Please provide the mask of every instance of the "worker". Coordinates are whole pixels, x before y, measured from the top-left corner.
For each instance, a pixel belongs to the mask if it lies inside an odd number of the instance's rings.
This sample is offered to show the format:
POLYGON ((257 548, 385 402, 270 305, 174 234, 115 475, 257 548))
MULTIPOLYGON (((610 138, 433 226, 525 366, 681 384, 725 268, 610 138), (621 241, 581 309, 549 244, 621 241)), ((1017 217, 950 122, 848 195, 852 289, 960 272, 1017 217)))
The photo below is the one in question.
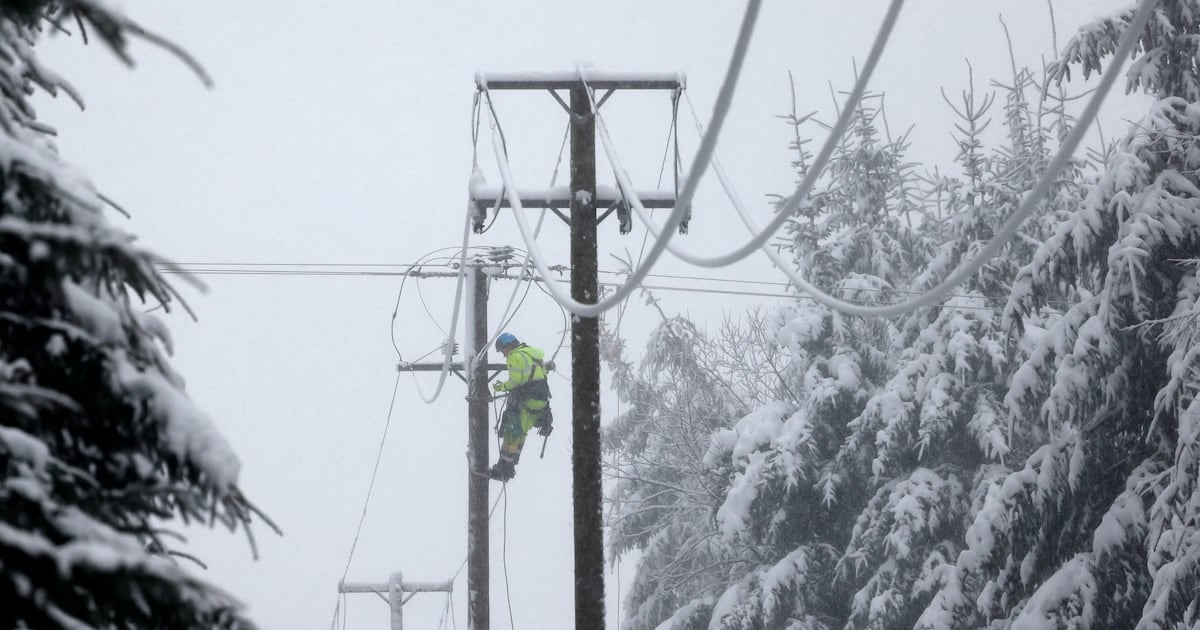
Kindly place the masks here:
POLYGON ((520 342, 513 334, 505 332, 496 337, 495 348, 505 356, 509 380, 495 383, 494 387, 495 393, 507 393, 508 398, 504 413, 497 429, 502 440, 498 462, 488 470, 488 476, 494 480, 507 481, 512 478, 529 430, 536 426, 541 435, 548 436, 552 428, 552 418, 549 407, 550 394, 546 379, 546 371, 543 363, 544 351, 520 342))

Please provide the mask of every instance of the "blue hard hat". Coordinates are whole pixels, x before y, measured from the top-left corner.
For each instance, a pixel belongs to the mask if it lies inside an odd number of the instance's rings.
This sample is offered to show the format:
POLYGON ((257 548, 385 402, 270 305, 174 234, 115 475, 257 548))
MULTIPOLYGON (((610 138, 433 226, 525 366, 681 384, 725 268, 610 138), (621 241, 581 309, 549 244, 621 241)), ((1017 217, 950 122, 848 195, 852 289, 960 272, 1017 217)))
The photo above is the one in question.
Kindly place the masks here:
POLYGON ((496 338, 495 346, 498 351, 508 347, 514 346, 519 344, 518 339, 512 334, 507 332, 503 332, 496 338))

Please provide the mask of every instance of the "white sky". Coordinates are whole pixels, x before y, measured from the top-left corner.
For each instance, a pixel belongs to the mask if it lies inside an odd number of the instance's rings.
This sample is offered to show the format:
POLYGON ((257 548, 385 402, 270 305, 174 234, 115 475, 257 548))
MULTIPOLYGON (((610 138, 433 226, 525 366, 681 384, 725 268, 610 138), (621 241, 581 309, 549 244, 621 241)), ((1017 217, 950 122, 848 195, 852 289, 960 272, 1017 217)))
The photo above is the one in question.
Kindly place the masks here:
MULTIPOLYGON (((209 91, 163 50, 135 44, 136 70, 131 72, 98 47, 82 48, 76 38, 55 38, 43 47, 43 61, 79 87, 89 107, 81 114, 65 99, 39 101, 43 121, 59 127, 62 153, 90 174, 101 190, 134 213, 131 222, 115 217, 152 249, 178 262, 409 263, 432 249, 459 244, 472 154, 469 127, 475 71, 567 70, 584 61, 606 71, 685 72, 692 100, 707 118, 745 5, 711 0, 685 2, 520 0, 505 3, 429 2, 154 2, 126 1, 128 15, 184 46, 209 70, 217 85, 209 91)), ((388 327, 400 279, 371 277, 206 276, 207 294, 185 291, 200 320, 170 317, 177 344, 176 367, 189 381, 189 393, 210 413, 244 458, 243 488, 284 529, 283 538, 257 529, 262 559, 253 563, 244 540, 221 531, 192 530, 193 550, 211 564, 206 577, 241 597, 265 628, 327 627, 372 468, 395 377, 388 327)), ((787 73, 794 72, 800 110, 833 119, 829 85, 848 91, 887 5, 876 2, 771 2, 764 9, 718 153, 747 201, 766 218, 762 194, 791 192, 789 131, 775 116, 791 109, 787 73)), ((447 580, 465 557, 465 403, 462 383, 451 379, 437 404, 423 405, 407 375, 402 381, 376 487, 348 581, 383 581, 392 570, 421 581, 447 580)), ((912 158, 951 165, 950 115, 937 90, 956 95, 966 84, 966 58, 974 64, 977 87, 1011 75, 999 14, 1005 11, 1019 63, 1036 65, 1053 50, 1045 1, 929 0, 907 5, 871 88, 885 91, 893 130, 914 126, 912 158)), ((516 628, 569 628, 573 619, 568 370, 551 379, 558 428, 541 462, 531 441, 503 509, 493 519, 492 627, 508 627, 500 531, 507 523, 507 566, 516 628)), ((548 184, 566 118, 548 94, 506 92, 495 95, 517 178, 527 188, 548 184)), ((653 188, 666 137, 670 103, 665 94, 617 93, 604 112, 636 186, 653 188)), ((687 247, 715 253, 741 243, 744 233, 712 177, 701 187, 687 247)), ((560 330, 558 309, 535 290, 509 330, 552 352, 560 330)), ((398 320, 398 341, 410 359, 439 345, 442 335, 406 290, 398 320)), ((710 324, 753 301, 701 294, 659 293, 667 311, 690 313, 710 324)), ((1057 0, 1060 45, 1086 19, 1128 4, 1111 0, 1057 0)), ((729 270, 705 271, 664 260, 661 272, 783 281, 759 258, 729 270)), ((387 608, 373 596, 351 595, 348 628, 386 628, 387 608)), ((639 249, 642 231, 621 238, 612 219, 601 226, 601 269, 617 268, 609 253, 639 249)), ((435 628, 443 599, 421 594, 406 607, 407 628, 435 628)), ((450 281, 426 280, 420 285, 431 310, 445 327, 454 288, 450 281)), ((636 352, 655 316, 635 302, 623 325, 636 352)), ((567 230, 551 220, 541 240, 553 264, 566 264, 567 230)), ((514 222, 504 216, 478 244, 521 244, 514 222)), ((1124 131, 1118 119, 1140 109, 1117 95, 1105 110, 1106 134, 1124 131)), ((479 154, 490 183, 499 184, 485 128, 479 154)), ((697 143, 688 114, 680 122, 685 162, 697 143)), ((465 571, 454 600, 458 623, 465 628, 465 571)), ((506 303, 511 284, 494 286, 493 321, 506 303)), ((610 595, 608 625, 616 628, 618 598, 610 595)), ((601 152, 599 182, 612 183, 601 152)), ((605 388, 605 419, 617 411, 605 388)), ((569 367, 569 348, 558 361, 569 367)))

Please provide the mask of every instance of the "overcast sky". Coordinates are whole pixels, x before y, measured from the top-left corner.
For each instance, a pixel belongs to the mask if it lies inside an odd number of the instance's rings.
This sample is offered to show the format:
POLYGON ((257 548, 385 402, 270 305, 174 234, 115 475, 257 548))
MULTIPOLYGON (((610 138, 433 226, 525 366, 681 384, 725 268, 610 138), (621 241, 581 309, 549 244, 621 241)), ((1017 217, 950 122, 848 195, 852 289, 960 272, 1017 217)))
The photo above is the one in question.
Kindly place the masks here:
MULTIPOLYGON (((745 5, 711 0, 687 2, 520 0, 502 3, 278 0, 161 2, 127 0, 126 14, 191 51, 215 79, 210 91, 168 53, 141 43, 132 47, 138 66, 131 72, 100 47, 57 36, 43 45, 43 62, 73 82, 88 103, 82 114, 66 98, 39 100, 40 118, 60 130, 59 149, 134 216, 113 218, 157 252, 182 263, 409 263, 436 248, 459 245, 472 158, 471 107, 476 71, 570 70, 580 61, 605 71, 683 72, 700 116, 708 118, 745 5)), ((184 290, 200 321, 170 315, 177 348, 175 367, 243 457, 242 487, 285 531, 281 538, 257 528, 261 558, 254 563, 243 538, 191 529, 193 550, 211 564, 204 576, 240 596, 264 628, 328 627, 397 376, 388 330, 400 278, 371 276, 203 276, 208 292, 184 290)), ((792 109, 787 72, 794 73, 799 112, 833 120, 831 89, 849 90, 887 6, 877 2, 768 2, 764 8, 718 153, 763 224, 769 211, 762 195, 791 191, 789 130, 775 117, 792 109)), ((462 383, 451 378, 437 404, 424 405, 408 376, 401 379, 375 491, 347 580, 383 581, 392 570, 423 582, 449 579, 466 556, 466 410, 462 383)), ((966 85, 969 58, 980 90, 1012 75, 999 14, 1005 11, 1018 63, 1038 66, 1053 50, 1048 8, 1044 0, 927 0, 907 5, 871 88, 886 92, 892 130, 912 127, 912 158, 949 167, 953 153, 950 116, 938 88, 955 95, 966 85)), ((541 461, 532 442, 493 524, 492 627, 508 627, 504 569, 506 565, 516 628, 565 628, 573 621, 568 369, 550 380, 559 427, 541 461)), ((517 180, 524 188, 548 185, 567 119, 547 93, 495 95, 517 180)), ((666 94, 617 93, 604 108, 615 142, 638 188, 654 188, 671 118, 666 94)), ((420 284, 434 324, 410 283, 401 300, 396 339, 409 359, 439 346, 449 318, 454 282, 428 279, 420 284)), ((690 234, 679 242, 693 250, 721 253, 744 241, 743 231, 711 176, 700 188, 690 234)), ((535 290, 509 330, 552 353, 561 327, 559 309, 535 290)), ((688 313, 710 324, 757 301, 687 293, 658 293, 667 312, 688 313)), ((1059 45, 1084 21, 1129 3, 1107 0, 1057 0, 1059 45)), ((662 272, 783 282, 758 257, 733 269, 699 270, 664 260, 662 272)), ((351 595, 348 628, 386 628, 387 608, 373 596, 351 595)), ((602 270, 618 267, 610 254, 639 250, 643 231, 620 237, 611 220, 600 229, 602 270)), ((421 594, 406 607, 407 628, 435 628, 444 599, 421 594)), ((657 316, 635 299, 622 325, 636 351, 657 316)), ((541 240, 553 264, 566 264, 567 229, 550 220, 541 240)), ((1114 95, 1103 115, 1109 137, 1123 130, 1120 118, 1138 113, 1134 100, 1114 95)), ((514 221, 505 216, 474 244, 521 245, 514 221)), ((679 133, 687 164, 697 138, 684 107, 679 133)), ((485 127, 479 158, 491 184, 499 183, 485 127)), ((456 584, 457 623, 465 628, 465 570, 456 584)), ((493 321, 507 303, 511 282, 494 286, 493 321)), ((608 626, 616 628, 618 599, 610 595, 608 626)), ((601 153, 598 180, 613 182, 601 153)), ((618 410, 606 389, 604 417, 618 410)), ((558 363, 569 369, 569 347, 558 363)), ((631 562, 620 573, 628 586, 631 562)))

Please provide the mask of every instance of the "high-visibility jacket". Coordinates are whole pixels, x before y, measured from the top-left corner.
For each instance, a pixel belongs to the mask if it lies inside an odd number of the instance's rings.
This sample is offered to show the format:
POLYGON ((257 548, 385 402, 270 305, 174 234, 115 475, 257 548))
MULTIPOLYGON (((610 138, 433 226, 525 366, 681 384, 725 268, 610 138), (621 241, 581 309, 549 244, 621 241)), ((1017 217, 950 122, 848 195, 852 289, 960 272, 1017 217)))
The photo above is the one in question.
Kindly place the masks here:
POLYGON ((548 399, 549 393, 546 383, 546 372, 543 364, 544 350, 522 344, 507 354, 506 362, 508 371, 508 380, 501 384, 504 391, 516 392, 520 397, 542 400, 548 399))

